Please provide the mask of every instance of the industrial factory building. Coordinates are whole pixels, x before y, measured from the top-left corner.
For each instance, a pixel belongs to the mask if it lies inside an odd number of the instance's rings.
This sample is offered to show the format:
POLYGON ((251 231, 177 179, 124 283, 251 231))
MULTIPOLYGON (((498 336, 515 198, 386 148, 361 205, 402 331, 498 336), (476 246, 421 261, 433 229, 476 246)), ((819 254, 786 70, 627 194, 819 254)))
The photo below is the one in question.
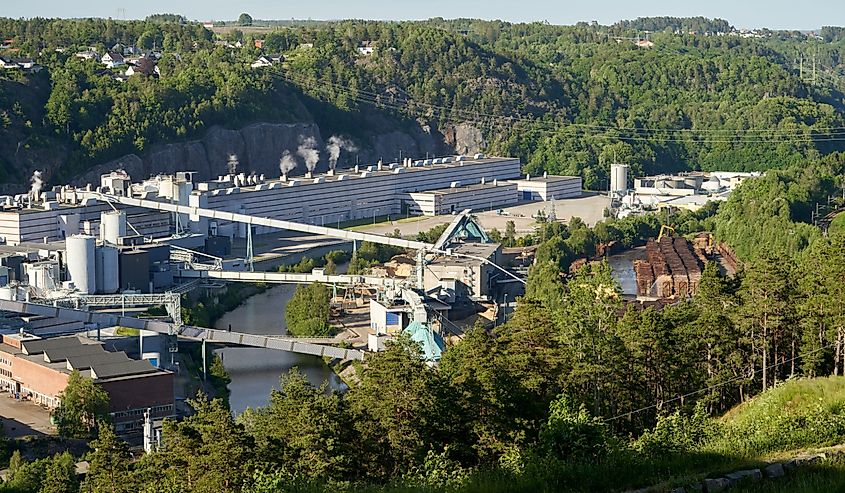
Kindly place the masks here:
POLYGON ((517 186, 521 194, 520 199, 528 201, 535 200, 549 201, 550 200, 574 198, 581 196, 582 190, 582 181, 581 177, 571 176, 555 176, 544 174, 543 176, 535 177, 528 175, 523 179, 513 181, 517 186))
MULTIPOLYGON (((581 194, 581 178, 560 176, 522 177, 519 159, 476 156, 455 156, 398 163, 362 166, 320 174, 275 179, 241 173, 206 182, 194 182, 194 172, 181 172, 171 176, 158 176, 133 185, 125 172, 117 171, 102 176, 100 187, 80 189, 62 186, 30 196, 0 197, 0 239, 9 245, 62 240, 75 235, 89 235, 118 246, 141 243, 144 238, 166 238, 174 232, 190 232, 203 236, 247 237, 247 226, 220 220, 211 220, 117 204, 110 204, 98 199, 97 192, 147 199, 301 223, 330 226, 346 221, 391 215, 444 214, 465 209, 484 209, 512 205, 521 200, 549 200, 576 197, 581 194), (123 222, 112 226, 107 239, 101 231, 104 221, 123 222), (122 220, 113 215, 116 209, 123 213, 122 220)), ((258 234, 271 232, 256 226, 251 233, 258 234)))
POLYGON ((59 397, 65 388, 72 371, 77 370, 85 377, 90 378, 110 395, 109 410, 118 433, 125 434, 140 430, 144 412, 150 408, 153 417, 164 417, 173 415, 174 409, 173 373, 154 367, 149 361, 131 359, 123 352, 109 351, 99 342, 75 335, 45 339, 26 334, 14 333, 2 335, 0 346, 0 388, 51 409, 59 406, 59 397))
POLYGON ((757 176, 761 173, 747 172, 692 172, 673 175, 665 175, 647 176, 634 179, 634 192, 639 195, 648 195, 671 196, 675 197, 697 195, 706 195, 732 191, 747 178, 757 176))
POLYGON ((495 182, 491 184, 482 183, 468 186, 457 186, 420 192, 412 192, 408 194, 407 211, 412 215, 423 215, 430 216, 452 214, 466 209, 479 210, 516 205, 519 200, 519 191, 516 183, 510 182, 495 182))

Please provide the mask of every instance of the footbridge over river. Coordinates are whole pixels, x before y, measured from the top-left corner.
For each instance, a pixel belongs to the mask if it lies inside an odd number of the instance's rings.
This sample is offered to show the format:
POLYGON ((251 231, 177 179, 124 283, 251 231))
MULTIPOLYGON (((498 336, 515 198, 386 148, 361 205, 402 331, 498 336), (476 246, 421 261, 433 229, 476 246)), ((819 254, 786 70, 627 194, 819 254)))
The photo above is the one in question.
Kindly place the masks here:
POLYGON ((325 344, 319 344, 314 342, 336 342, 330 339, 303 339, 280 336, 250 334, 192 326, 181 326, 163 321, 144 319, 108 313, 60 307, 22 301, 0 300, 0 310, 22 314, 57 318, 62 320, 77 321, 102 327, 118 326, 176 336, 188 339, 218 344, 265 348, 302 354, 348 360, 364 360, 364 351, 337 347, 325 344))

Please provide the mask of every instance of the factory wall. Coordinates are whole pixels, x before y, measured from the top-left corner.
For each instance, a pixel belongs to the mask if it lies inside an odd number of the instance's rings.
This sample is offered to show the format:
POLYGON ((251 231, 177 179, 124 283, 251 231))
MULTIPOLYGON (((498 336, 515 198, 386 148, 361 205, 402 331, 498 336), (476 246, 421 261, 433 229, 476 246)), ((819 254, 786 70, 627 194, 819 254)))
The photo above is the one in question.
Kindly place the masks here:
MULTIPOLYGON (((56 209, 48 210, 35 208, 0 211, 0 238, 10 245, 18 245, 25 242, 42 243, 45 238, 49 241, 57 241, 66 237, 67 233, 78 234, 81 225, 87 222, 89 226, 88 234, 98 235, 101 213, 114 210, 107 204, 93 201, 89 203, 73 206, 63 205, 56 209)), ((116 205, 117 208, 125 211, 128 220, 142 235, 156 238, 169 235, 171 227, 171 215, 165 212, 153 211, 142 208, 116 205)), ((130 234, 134 234, 130 227, 130 234)))
MULTIPOLYGON (((520 172, 519 160, 513 159, 489 159, 479 161, 407 168, 398 167, 392 170, 376 171, 362 171, 356 175, 321 176, 309 179, 299 178, 283 182, 271 182, 245 188, 225 188, 194 193, 206 197, 208 208, 213 209, 305 223, 330 226, 337 222, 383 215, 404 213, 399 195, 403 193, 450 187, 453 182, 465 184, 478 184, 483 178, 489 182, 518 176, 520 172)), ((229 232, 225 223, 217 223, 218 233, 222 235, 229 232)), ((259 227, 253 231, 258 234, 271 232, 259 227)), ((244 232, 237 228, 235 234, 239 236, 244 232)))
POLYGON ((431 216, 454 213, 465 209, 480 210, 497 207, 515 205, 519 199, 519 194, 516 183, 501 183, 496 185, 491 184, 484 186, 459 187, 452 189, 402 194, 401 199, 407 201, 407 209, 410 214, 431 216))
POLYGON ((521 199, 526 200, 544 200, 573 198, 581 196, 582 192, 582 179, 577 177, 548 176, 550 177, 527 179, 515 181, 519 190, 521 199))

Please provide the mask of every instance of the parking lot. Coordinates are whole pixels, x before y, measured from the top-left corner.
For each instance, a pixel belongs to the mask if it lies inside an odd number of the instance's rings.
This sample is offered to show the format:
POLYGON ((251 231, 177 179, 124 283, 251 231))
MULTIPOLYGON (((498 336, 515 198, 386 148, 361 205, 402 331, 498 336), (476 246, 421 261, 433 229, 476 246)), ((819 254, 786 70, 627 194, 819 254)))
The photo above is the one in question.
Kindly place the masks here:
POLYGON ((4 431, 7 437, 16 438, 27 436, 54 435, 56 430, 50 423, 50 414, 48 410, 30 401, 22 401, 12 398, 8 392, 1 392, 0 397, 0 417, 2 417, 4 431))

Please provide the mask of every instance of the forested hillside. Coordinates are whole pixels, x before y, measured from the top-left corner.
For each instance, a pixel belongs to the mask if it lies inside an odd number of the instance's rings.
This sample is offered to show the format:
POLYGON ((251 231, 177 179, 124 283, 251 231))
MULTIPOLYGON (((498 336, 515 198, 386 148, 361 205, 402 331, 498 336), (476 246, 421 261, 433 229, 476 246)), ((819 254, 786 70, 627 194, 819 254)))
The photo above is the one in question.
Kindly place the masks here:
POLYGON ((355 21, 285 26, 260 35, 264 48, 255 48, 252 37, 235 30, 223 36, 231 48, 200 25, 172 22, 177 16, 158 16, 146 21, 0 19, 0 37, 12 40, 10 56, 32 56, 47 69, 31 76, 6 69, 0 79, 0 166, 7 182, 23 182, 33 167, 48 167, 51 175, 61 178, 129 153, 144 153, 153 144, 201 137, 214 124, 234 129, 257 121, 317 123, 324 133, 346 133, 369 158, 374 134, 420 127, 445 146, 456 145, 454 123, 467 123, 481 131, 489 153, 518 155, 529 172, 581 174, 589 187, 606 186, 606 172, 612 160, 626 161, 643 172, 695 169, 760 170, 796 163, 844 148, 841 131, 845 109, 838 73, 843 43, 827 29, 828 42, 803 38, 795 33, 763 39, 694 35, 685 32, 725 32, 725 22, 702 19, 640 19, 611 26, 588 25, 558 26, 465 20, 390 23, 355 21), (78 59, 74 53, 92 48, 103 54, 117 45, 161 50, 160 78, 135 76, 122 83, 96 61, 78 59), (813 81, 794 64, 798 53, 812 48, 820 54, 813 81), (256 70, 248 66, 262 53, 283 53, 285 63, 256 70), (638 48, 632 40, 648 27, 653 48, 638 48), (357 48, 365 41, 375 48, 372 54, 362 55, 357 48))

